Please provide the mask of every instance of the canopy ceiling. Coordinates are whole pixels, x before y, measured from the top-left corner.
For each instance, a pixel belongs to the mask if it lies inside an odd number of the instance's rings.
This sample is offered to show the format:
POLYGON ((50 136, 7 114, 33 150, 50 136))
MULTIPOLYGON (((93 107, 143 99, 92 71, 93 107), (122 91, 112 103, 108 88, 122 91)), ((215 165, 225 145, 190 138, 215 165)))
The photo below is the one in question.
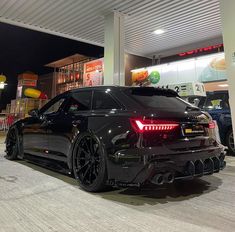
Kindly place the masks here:
POLYGON ((3 22, 53 34, 101 46, 104 46, 104 16, 115 10, 125 14, 125 49, 131 53, 146 56, 150 56, 154 54, 163 54, 178 48, 183 48, 188 49, 191 47, 203 45, 204 46, 222 42, 221 21, 218 0, 0 0, 0 22, 3 22), (160 28, 166 30, 166 34, 158 35, 153 34, 153 31, 160 28))

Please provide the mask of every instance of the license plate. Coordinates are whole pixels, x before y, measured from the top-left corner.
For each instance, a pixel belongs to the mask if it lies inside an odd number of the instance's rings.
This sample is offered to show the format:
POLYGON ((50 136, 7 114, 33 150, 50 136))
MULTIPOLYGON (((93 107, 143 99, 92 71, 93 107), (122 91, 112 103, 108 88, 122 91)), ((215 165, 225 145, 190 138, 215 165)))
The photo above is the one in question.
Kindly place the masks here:
POLYGON ((185 133, 188 134, 188 133, 192 133, 193 130, 190 128, 189 129, 185 129, 185 133))
POLYGON ((183 127, 183 131, 185 135, 197 135, 204 134, 205 130, 204 132, 204 127, 201 125, 191 125, 189 126, 185 126, 183 127))

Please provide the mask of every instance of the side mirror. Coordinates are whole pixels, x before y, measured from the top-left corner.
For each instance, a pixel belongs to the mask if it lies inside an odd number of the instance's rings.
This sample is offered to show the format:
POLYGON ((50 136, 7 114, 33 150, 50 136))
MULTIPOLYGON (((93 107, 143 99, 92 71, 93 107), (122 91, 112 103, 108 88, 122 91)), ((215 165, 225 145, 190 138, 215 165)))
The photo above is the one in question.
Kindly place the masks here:
POLYGON ((28 114, 33 117, 35 118, 39 118, 39 110, 37 109, 33 109, 29 111, 28 114))

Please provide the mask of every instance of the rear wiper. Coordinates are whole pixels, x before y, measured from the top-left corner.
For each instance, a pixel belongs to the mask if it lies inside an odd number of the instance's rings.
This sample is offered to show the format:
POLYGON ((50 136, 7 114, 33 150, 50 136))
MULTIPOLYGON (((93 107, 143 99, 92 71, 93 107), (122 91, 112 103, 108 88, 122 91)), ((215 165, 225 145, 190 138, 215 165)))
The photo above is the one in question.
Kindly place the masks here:
POLYGON ((200 109, 198 107, 188 106, 184 109, 187 111, 200 111, 200 109))

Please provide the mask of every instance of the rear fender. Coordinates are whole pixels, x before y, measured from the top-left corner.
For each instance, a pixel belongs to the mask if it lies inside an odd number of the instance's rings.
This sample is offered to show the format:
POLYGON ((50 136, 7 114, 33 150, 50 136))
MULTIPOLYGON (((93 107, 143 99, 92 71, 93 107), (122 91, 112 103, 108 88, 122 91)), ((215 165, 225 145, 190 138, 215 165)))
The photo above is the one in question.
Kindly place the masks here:
POLYGON ((69 169, 72 173, 73 169, 73 156, 76 149, 76 145, 78 144, 81 139, 82 138, 86 135, 91 135, 95 137, 100 143, 102 147, 104 150, 105 157, 106 163, 107 166, 107 161, 106 157, 107 157, 104 143, 103 143, 102 139, 101 139, 96 135, 95 134, 93 131, 89 130, 88 131, 80 133, 80 134, 76 136, 76 137, 72 142, 72 144, 68 155, 68 159, 67 164, 69 168, 69 169))
POLYGON ((19 155, 18 153, 17 158, 22 159, 23 159, 24 155, 23 141, 22 130, 22 123, 18 122, 16 123, 15 123, 10 127, 6 136, 6 138, 5 142, 6 144, 7 137, 10 130, 15 130, 15 131, 17 135, 17 140, 19 155))

